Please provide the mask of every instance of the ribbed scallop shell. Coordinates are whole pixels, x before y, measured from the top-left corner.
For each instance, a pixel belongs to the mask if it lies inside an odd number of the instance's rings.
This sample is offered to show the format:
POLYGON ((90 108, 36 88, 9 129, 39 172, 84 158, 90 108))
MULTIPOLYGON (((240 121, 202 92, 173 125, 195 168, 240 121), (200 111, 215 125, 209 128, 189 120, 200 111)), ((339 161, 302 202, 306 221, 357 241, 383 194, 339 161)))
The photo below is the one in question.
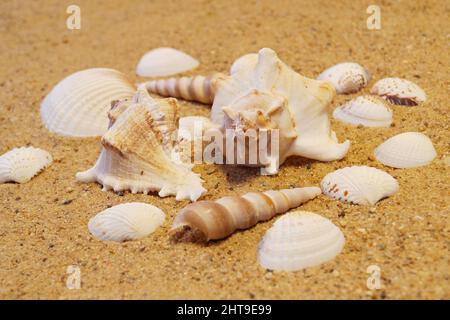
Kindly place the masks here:
POLYGON ((149 77, 157 77, 168 76, 188 71, 196 68, 199 64, 199 62, 191 56, 181 51, 171 48, 156 48, 146 53, 140 60, 136 69, 136 74, 140 76, 149 77))
POLYGON ((355 125, 362 125, 368 127, 389 127, 392 122, 393 113, 384 100, 376 96, 364 95, 351 100, 335 109, 333 113, 334 118, 343 122, 355 125))
POLYGON ((368 71, 363 67, 357 63, 349 62, 345 62, 333 66, 327 69, 320 74, 317 79, 330 82, 335 88, 338 94, 344 94, 353 93, 358 91, 365 87, 370 79, 370 75, 368 71))
POLYGON ((259 245, 258 250, 258 261, 264 268, 273 270, 286 271, 294 271, 315 266, 333 259, 337 255, 342 251, 345 243, 345 239, 343 234, 340 229, 329 220, 317 214, 304 211, 295 211, 284 215, 277 220, 271 228, 267 231, 259 245))
POLYGON ((107 209, 99 213, 89 221, 88 228, 91 234, 96 238, 100 240, 121 242, 129 240, 136 240, 147 236, 155 231, 165 221, 165 215, 163 211, 153 205, 142 203, 125 203, 107 209))
POLYGON ((47 129, 58 134, 77 137, 98 136, 104 134, 108 128, 109 120, 107 114, 111 106, 111 101, 127 98, 131 98, 135 91, 133 87, 127 80, 123 74, 116 70, 104 68, 94 68, 77 72, 60 81, 45 98, 41 105, 41 117, 47 129))
POLYGON ((373 205, 383 198, 390 196, 397 192, 399 187, 398 183, 395 178, 383 171, 372 167, 364 166, 353 166, 343 168, 330 173, 325 176, 321 182, 321 187, 324 194, 332 198, 345 202, 363 205, 373 205))
POLYGON ((408 132, 399 134, 390 138, 376 148, 374 154, 377 160, 387 166, 398 168, 411 168, 424 166, 432 162, 437 154, 435 149, 430 139, 424 134, 417 132, 408 132))
POLYGON ((382 97, 392 104, 401 105, 411 106, 415 106, 425 101, 426 101, 426 94, 419 86, 412 82, 408 80, 399 78, 385 78, 376 82, 372 88, 371 93, 382 97))
POLYGON ((51 164, 52 158, 48 152, 44 150, 32 147, 23 147, 19 148, 15 148, 2 155, 0 158, 0 183, 11 181, 22 183, 28 182, 29 180, 51 164))

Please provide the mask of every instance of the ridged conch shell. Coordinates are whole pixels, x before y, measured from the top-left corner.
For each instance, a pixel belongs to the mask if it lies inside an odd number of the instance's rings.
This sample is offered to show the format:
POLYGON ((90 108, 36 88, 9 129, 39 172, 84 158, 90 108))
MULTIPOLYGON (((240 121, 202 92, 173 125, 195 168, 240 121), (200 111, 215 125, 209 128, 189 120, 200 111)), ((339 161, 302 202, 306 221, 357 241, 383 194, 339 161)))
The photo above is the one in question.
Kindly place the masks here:
POLYGON ((327 69, 320 74, 317 79, 330 82, 335 88, 338 94, 346 94, 353 93, 357 92, 367 85, 367 84, 370 79, 370 75, 368 71, 363 67, 357 63, 349 62, 345 62, 333 66, 327 69))
POLYGON ((22 147, 18 148, 15 148, 0 156, 0 183, 13 181, 12 182, 24 183, 29 181, 41 171, 52 163, 52 156, 46 151, 38 148, 30 147, 22 147))
POLYGON ((121 242, 131 240, 136 240, 147 236, 155 231, 158 227, 162 225, 165 219, 165 215, 163 211, 153 205, 142 203, 126 203, 114 206, 99 213, 89 221, 88 228, 91 234, 96 238, 100 240, 121 242))
POLYGON ((334 118, 343 122, 355 125, 362 125, 368 127, 389 127, 392 122, 393 113, 384 100, 376 96, 364 95, 351 100, 335 109, 333 113, 334 118))
POLYGON ((397 180, 384 171, 372 167, 364 166, 352 166, 339 169, 326 175, 321 182, 321 186, 323 193, 329 197, 345 202, 363 205, 373 205, 382 199, 390 196, 397 192, 399 187, 397 180))
POLYGON ((107 113, 113 100, 119 100, 125 98, 130 98, 134 94, 135 89, 127 80, 123 74, 116 70, 103 68, 94 68, 77 72, 60 81, 45 98, 41 105, 41 117, 47 129, 60 135, 80 137, 97 136, 102 135, 107 131, 109 122, 107 113))
POLYGON ((262 192, 251 192, 241 196, 232 196, 224 197, 214 201, 200 201, 190 204, 181 210, 177 215, 173 223, 172 230, 173 234, 178 238, 191 237, 196 240, 213 240, 225 238, 234 232, 239 229, 247 229, 259 222, 268 220, 278 214, 283 213, 321 194, 320 188, 316 187, 307 187, 303 188, 284 189, 277 191, 273 190, 262 192))
POLYGON ((407 132, 399 134, 388 139, 376 148, 374 154, 378 161, 387 166, 398 168, 413 168, 427 165, 432 162, 437 155, 436 151, 430 139, 424 134, 417 132, 407 132))
POLYGON ((136 74, 145 77, 153 77, 168 76, 188 71, 196 68, 199 64, 199 62, 191 56, 181 51, 171 48, 163 48, 154 49, 146 53, 140 60, 136 68, 136 74))
POLYGON ((426 95, 424 91, 417 85, 409 80, 398 78, 385 78, 376 82, 372 88, 371 93, 382 97, 392 104, 401 105, 411 106, 415 106, 426 101, 426 95))
POLYGON ((295 271, 310 267, 313 267, 331 260, 341 252, 345 243, 345 239, 341 230, 329 220, 315 213, 303 211, 295 211, 286 214, 276 220, 272 227, 268 230, 259 244, 257 258, 261 266, 267 269, 279 271, 295 271))
POLYGON ((206 191, 202 186, 202 181, 199 176, 191 171, 191 165, 186 165, 178 161, 174 145, 176 139, 177 105, 175 99, 167 99, 155 100, 149 96, 145 88, 140 87, 134 98, 136 102, 132 104, 121 114, 102 138, 103 149, 94 167, 84 172, 77 173, 77 180, 88 183, 96 181, 102 184, 104 190, 112 189, 116 191, 130 190, 134 193, 148 193, 152 191, 159 191, 159 196, 164 197, 170 195, 176 195, 176 200, 188 199, 195 201, 206 191))

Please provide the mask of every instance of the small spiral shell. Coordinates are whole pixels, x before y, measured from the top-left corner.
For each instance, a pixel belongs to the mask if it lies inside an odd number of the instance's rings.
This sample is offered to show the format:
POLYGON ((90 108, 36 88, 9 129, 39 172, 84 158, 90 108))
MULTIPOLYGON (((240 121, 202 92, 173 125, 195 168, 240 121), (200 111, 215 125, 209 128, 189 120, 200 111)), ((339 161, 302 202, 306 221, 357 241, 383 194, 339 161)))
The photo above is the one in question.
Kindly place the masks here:
POLYGON ((259 222, 268 220, 278 214, 283 213, 292 208, 298 207, 300 204, 312 199, 322 193, 319 187, 306 187, 304 188, 299 188, 276 190, 271 190, 263 192, 251 192, 241 196, 227 196, 214 201, 200 201, 190 204, 181 210, 176 217, 172 227, 172 231, 176 238, 186 238, 190 240, 213 240, 225 238, 238 229, 247 229, 259 222))
POLYGON ((174 77, 166 79, 152 80, 145 83, 146 88, 149 92, 157 94, 161 96, 179 98, 190 101, 195 101, 210 105, 214 101, 215 85, 215 81, 223 75, 219 73, 206 77, 201 75, 190 77, 182 77, 178 78, 174 77))

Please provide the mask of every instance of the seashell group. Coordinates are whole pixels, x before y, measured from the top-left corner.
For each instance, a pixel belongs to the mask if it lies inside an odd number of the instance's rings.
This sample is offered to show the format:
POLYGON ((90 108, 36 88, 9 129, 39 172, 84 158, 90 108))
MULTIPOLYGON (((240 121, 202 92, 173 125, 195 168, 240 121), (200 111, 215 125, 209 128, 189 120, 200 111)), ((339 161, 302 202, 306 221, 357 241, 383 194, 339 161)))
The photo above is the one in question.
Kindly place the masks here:
POLYGON ((104 134, 108 128, 109 120, 107 114, 113 100, 118 100, 132 97, 135 91, 135 89, 128 81, 123 74, 116 70, 103 68, 94 68, 77 72, 67 77, 58 83, 45 98, 42 103, 40 111, 42 120, 48 130, 64 136, 84 137, 97 136, 104 134))
POLYGON ((142 203, 126 203, 111 207, 99 213, 89 221, 88 228, 91 234, 96 238, 100 240, 120 242, 131 240, 136 240, 147 236, 155 231, 158 227, 162 225, 165 219, 165 215, 163 211, 153 205, 142 203))
POLYGON ((376 82, 372 88, 371 93, 379 96, 391 103, 398 105, 415 106, 426 101, 426 95, 424 91, 417 85, 409 80, 398 78, 385 78, 376 82))
POLYGON ((182 209, 177 215, 173 223, 172 230, 175 236, 179 238, 188 237, 192 236, 196 240, 215 240, 224 238, 228 236, 238 229, 247 229, 259 222, 268 220, 278 214, 283 213, 292 208, 298 207, 300 204, 312 199, 322 193, 319 187, 306 187, 302 188, 284 189, 279 191, 273 190, 262 192, 251 192, 241 196, 232 196, 224 197, 214 201, 199 201, 191 204, 182 209))
POLYGON ((335 109, 333 113, 334 118, 343 122, 355 125, 362 125, 368 127, 388 127, 392 124, 393 112, 386 104, 384 100, 378 97, 369 95, 364 95, 353 99, 335 109))
POLYGON ((199 64, 199 62, 191 56, 181 51, 171 48, 167 48, 163 47, 154 49, 143 55, 136 68, 136 74, 145 77, 153 77, 168 76, 188 71, 196 68, 199 64))
POLYGON ((327 69, 320 74, 317 79, 330 82, 334 87, 338 94, 346 94, 353 93, 357 92, 366 86, 371 77, 369 73, 365 68, 358 64, 353 62, 345 62, 333 66, 327 69))
POLYGON ((329 197, 345 202, 363 205, 373 205, 382 199, 390 196, 397 192, 399 187, 397 180, 384 171, 372 167, 364 166, 352 166, 339 169, 326 175, 321 182, 321 186, 323 193, 329 197))
POLYGON ((288 213, 277 219, 273 225, 265 234, 258 247, 257 258, 261 266, 267 269, 281 271, 295 271, 310 267, 313 267, 331 260, 341 252, 345 243, 345 239, 343 234, 340 229, 329 220, 317 214, 304 211, 296 211, 288 213))
POLYGON ((407 132, 399 134, 388 139, 376 148, 374 154, 376 159, 384 165, 396 168, 411 168, 424 166, 432 162, 437 155, 436 151, 430 139, 424 134, 417 132, 407 132))
POLYGON ((41 171, 52 163, 52 156, 47 151, 32 147, 23 147, 19 148, 15 148, 0 156, 0 183, 8 182, 13 181, 11 182, 23 183, 27 182, 41 171))

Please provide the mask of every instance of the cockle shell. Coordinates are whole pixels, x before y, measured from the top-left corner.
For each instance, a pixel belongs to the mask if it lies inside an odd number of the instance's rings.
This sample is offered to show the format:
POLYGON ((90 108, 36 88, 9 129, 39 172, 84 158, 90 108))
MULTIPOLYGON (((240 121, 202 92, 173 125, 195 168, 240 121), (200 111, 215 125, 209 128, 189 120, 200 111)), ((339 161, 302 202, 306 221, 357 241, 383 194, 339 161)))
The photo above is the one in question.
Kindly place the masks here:
POLYGON ((345 62, 333 66, 327 69, 320 74, 317 79, 330 82, 335 88, 338 94, 347 94, 357 92, 366 86, 371 77, 368 71, 360 65, 356 63, 350 62, 345 62))
POLYGON ((158 227, 162 225, 165 219, 165 213, 160 209, 148 203, 126 203, 117 205, 107 209, 99 213, 89 221, 88 228, 91 234, 96 238, 100 240, 121 242, 131 240, 136 240, 147 236, 155 231, 158 227))
POLYGON ((21 183, 27 182, 41 171, 52 163, 52 156, 46 151, 38 148, 30 147, 22 147, 18 148, 15 148, 0 156, 0 183, 8 182, 11 181, 21 183))
POLYGON ((116 70, 103 68, 94 68, 77 72, 67 77, 57 84, 45 98, 41 105, 41 117, 47 129, 60 135, 80 137, 97 136, 104 134, 107 131, 109 122, 107 113, 110 108, 111 101, 125 98, 129 98, 134 94, 135 89, 128 81, 123 74, 116 70))
POLYGON ((333 117, 343 122, 355 125, 362 125, 368 127, 389 127, 392 122, 393 113, 384 100, 378 97, 369 95, 364 95, 351 100, 343 105, 336 108, 333 113, 333 117))
POLYGON ((87 183, 96 181, 102 184, 104 190, 112 189, 116 191, 130 190, 134 193, 148 193, 152 191, 159 191, 159 196, 164 197, 170 195, 176 195, 176 200, 188 199, 195 201, 206 191, 202 186, 202 181, 199 176, 191 171, 192 166, 181 163, 175 160, 179 158, 175 149, 177 114, 177 105, 175 99, 167 99, 155 100, 149 96, 145 88, 140 87, 134 98, 135 103, 131 104, 117 119, 108 131, 102 138, 103 149, 94 167, 84 172, 76 173, 77 180, 87 183))
POLYGON ((172 230, 173 234, 179 238, 188 238, 191 236, 196 240, 213 240, 225 238, 234 232, 239 229, 247 229, 259 222, 268 220, 278 214, 283 213, 292 208, 298 207, 302 203, 314 198, 322 192, 319 187, 306 187, 304 188, 283 189, 278 191, 273 190, 262 192, 251 192, 241 196, 232 196, 224 197, 214 201, 199 201, 191 204, 182 209, 177 215, 173 223, 172 230))
POLYGON ((384 171, 372 167, 364 166, 352 166, 339 169, 326 175, 321 182, 321 187, 324 194, 332 198, 345 202, 363 205, 373 205, 382 199, 390 196, 397 192, 399 187, 397 180, 384 171))
POLYGON ((407 132, 399 134, 388 139, 376 148, 374 154, 377 160, 387 166, 398 168, 411 168, 424 166, 432 162, 437 155, 436 151, 430 139, 424 134, 417 132, 407 132))
POLYGON ((171 48, 167 48, 163 47, 154 49, 146 53, 140 60, 136 68, 136 74, 145 77, 153 77, 168 76, 188 71, 197 68, 200 63, 195 58, 181 51, 171 48))
POLYGON ((294 211, 286 214, 276 220, 272 227, 268 230, 259 244, 257 258, 261 266, 267 269, 281 271, 295 271, 310 267, 313 267, 331 260, 341 252, 345 243, 345 239, 341 230, 329 220, 315 213, 303 211, 294 211))
POLYGON ((370 93, 380 96, 385 99, 390 103, 398 105, 415 106, 426 101, 426 95, 424 91, 417 85, 409 80, 398 78, 385 78, 376 82, 372 88, 370 93))

